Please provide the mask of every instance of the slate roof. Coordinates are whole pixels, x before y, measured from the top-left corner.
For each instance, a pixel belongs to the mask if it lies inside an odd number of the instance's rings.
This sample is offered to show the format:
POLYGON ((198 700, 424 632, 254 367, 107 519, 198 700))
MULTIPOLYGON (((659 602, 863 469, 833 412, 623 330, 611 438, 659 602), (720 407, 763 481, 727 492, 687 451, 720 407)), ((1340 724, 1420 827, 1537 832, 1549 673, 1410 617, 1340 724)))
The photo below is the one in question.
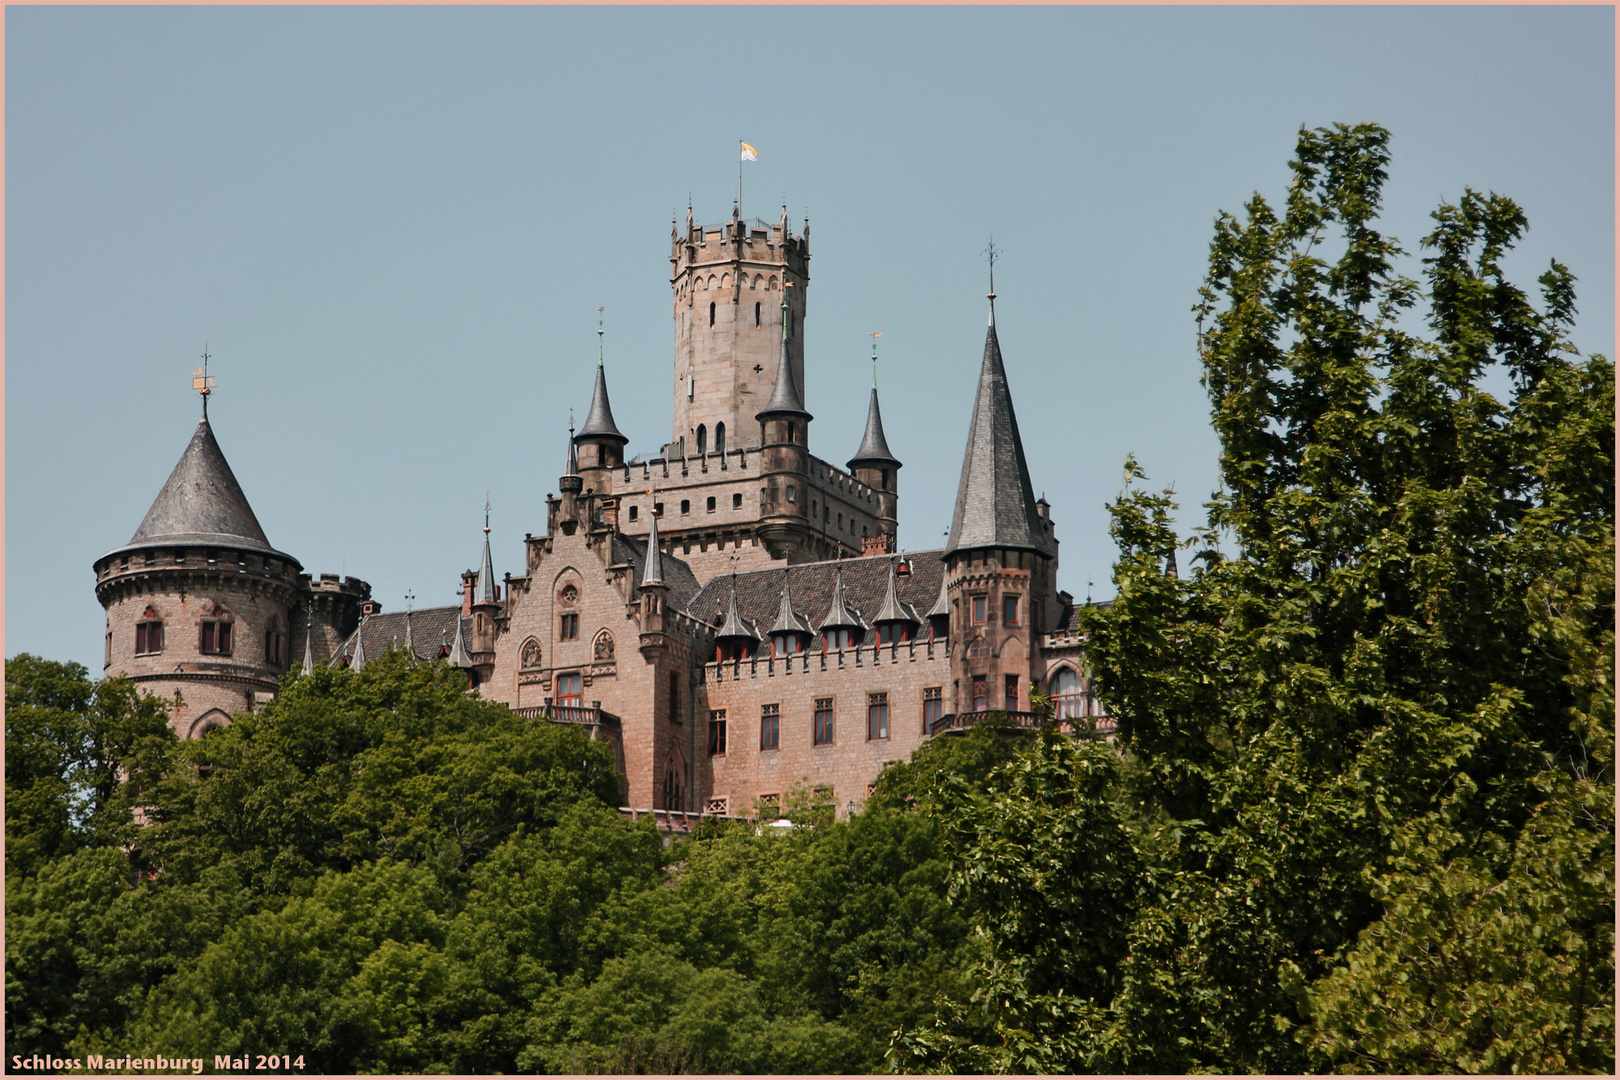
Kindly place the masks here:
MULTIPOLYGON (((769 416, 793 416, 801 418, 807 422, 814 418, 805 409, 793 378, 786 324, 785 322, 775 386, 768 402, 756 415, 756 419, 763 419, 769 416)), ((786 299, 784 294, 784 312, 786 309, 786 299)))
POLYGON ((486 523, 481 564, 475 593, 475 603, 496 603, 496 595, 488 528, 486 523))
POLYGON ((109 554, 137 548, 179 544, 221 546, 273 554, 295 564, 297 560, 272 548, 218 444, 205 413, 192 438, 129 543, 109 554))
MULTIPOLYGON (((868 621, 883 605, 892 555, 880 555, 789 566, 785 573, 794 611, 812 625, 819 624, 831 605, 838 569, 841 564, 847 604, 860 611, 868 621)), ((757 625, 771 625, 779 615, 784 570, 780 566, 740 573, 736 577, 739 616, 757 625)), ((945 573, 941 550, 906 553, 913 573, 897 580, 897 598, 915 609, 919 604, 932 605, 945 573)), ((731 578, 729 574, 713 578, 687 607, 692 614, 718 627, 728 608, 731 578)))
MULTIPOLYGON (((670 552, 661 552, 659 557, 668 602, 678 609, 690 610, 689 605, 702 589, 688 563, 670 552)), ((612 564, 627 564, 632 567, 632 581, 636 583, 629 598, 638 602, 641 592, 640 581, 645 572, 647 542, 645 538, 614 533, 612 537, 612 564)))
POLYGON ((882 423, 877 389, 874 385, 871 391, 867 423, 861 444, 855 456, 848 460, 847 467, 852 470, 861 465, 900 468, 903 464, 893 456, 886 442, 882 423))
POLYGON ((612 415, 605 378, 604 368, 599 361, 597 369, 592 403, 584 425, 575 437, 576 442, 590 438, 617 441, 621 446, 628 443, 628 439, 617 428, 612 415))
MULTIPOLYGON (((445 607, 418 609, 410 612, 410 636, 416 658, 425 661, 437 658, 441 644, 451 646, 454 642, 456 620, 460 618, 460 604, 445 607)), ((363 655, 367 663, 387 653, 391 647, 404 648, 406 639, 406 611, 376 613, 364 620, 360 631, 346 639, 332 659, 354 655, 357 637, 363 631, 363 655)), ((471 635, 471 618, 462 619, 464 634, 471 635)))
POLYGON ((1047 546, 1044 526, 1037 513, 1029 472, 1013 408, 995 326, 992 305, 978 387, 946 552, 967 548, 1023 548, 1051 554, 1047 546))

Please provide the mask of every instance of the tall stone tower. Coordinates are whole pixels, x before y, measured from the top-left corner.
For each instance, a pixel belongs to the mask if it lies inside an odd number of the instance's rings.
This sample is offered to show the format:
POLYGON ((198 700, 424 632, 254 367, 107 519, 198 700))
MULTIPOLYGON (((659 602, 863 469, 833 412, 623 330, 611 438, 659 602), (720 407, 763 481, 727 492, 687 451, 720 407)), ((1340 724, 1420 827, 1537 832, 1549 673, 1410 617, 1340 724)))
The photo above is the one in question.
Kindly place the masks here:
POLYGON ((775 387, 785 317, 794 388, 802 402, 804 394, 803 333, 808 277, 808 222, 801 236, 790 236, 785 206, 778 224, 743 220, 735 206, 730 221, 711 226, 695 225, 689 207, 684 237, 672 227, 671 281, 676 334, 672 446, 666 455, 694 457, 729 449, 754 449, 762 446, 762 429, 756 417, 775 387), (782 288, 791 281, 784 310, 782 288))

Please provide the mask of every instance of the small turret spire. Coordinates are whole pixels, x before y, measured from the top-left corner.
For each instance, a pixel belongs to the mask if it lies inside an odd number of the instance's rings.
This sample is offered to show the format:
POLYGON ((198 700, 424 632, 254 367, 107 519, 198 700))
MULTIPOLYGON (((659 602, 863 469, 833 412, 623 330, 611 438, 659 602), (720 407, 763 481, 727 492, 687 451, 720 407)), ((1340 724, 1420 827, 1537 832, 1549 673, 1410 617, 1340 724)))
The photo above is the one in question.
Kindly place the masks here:
POLYGON ((490 502, 486 499, 482 562, 477 586, 476 603, 497 603, 495 589, 489 536, 490 532, 489 520, 490 502))
POLYGON ((313 673, 314 667, 312 645, 312 610, 313 606, 312 601, 306 604, 306 637, 304 654, 300 674, 305 677, 313 673))
MULTIPOLYGON (((662 571, 661 556, 657 531, 657 522, 658 516, 655 504, 651 512, 646 556, 643 575, 640 583, 642 588, 653 586, 663 587, 664 583, 662 571)), ((649 488, 648 494, 653 495, 653 489, 649 488)))
POLYGON ((599 308, 599 355, 592 401, 586 420, 577 437, 581 440, 603 440, 617 442, 621 447, 630 441, 618 429, 612 415, 605 375, 603 356, 603 340, 604 330, 602 313, 606 311, 604 306, 599 308))
POLYGON ((782 316, 782 334, 779 364, 773 391, 765 407, 756 414, 756 418, 761 420, 773 415, 800 417, 807 422, 814 419, 805 409, 798 393, 793 375, 789 343, 789 319, 790 313, 787 290, 794 283, 784 280, 781 310, 782 316))

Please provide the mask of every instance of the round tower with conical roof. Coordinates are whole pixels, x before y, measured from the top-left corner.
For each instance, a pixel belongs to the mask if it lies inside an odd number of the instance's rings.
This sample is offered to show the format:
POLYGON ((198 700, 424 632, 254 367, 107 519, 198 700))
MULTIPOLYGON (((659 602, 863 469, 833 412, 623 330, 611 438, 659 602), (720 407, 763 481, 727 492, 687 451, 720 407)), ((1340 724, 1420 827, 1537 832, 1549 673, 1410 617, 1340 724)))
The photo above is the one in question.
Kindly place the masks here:
POLYGON ((878 493, 878 525, 884 553, 894 553, 897 549, 897 533, 898 471, 903 465, 890 451, 884 434, 876 382, 876 349, 874 341, 873 361, 874 369, 874 384, 871 391, 868 418, 860 447, 846 465, 857 479, 878 493))
POLYGON ((280 677, 307 651, 322 653, 322 645, 351 633, 370 589, 362 581, 325 576, 315 587, 296 558, 271 546, 216 440, 205 407, 212 383, 203 375, 198 381, 204 397, 204 413, 187 447, 129 542, 94 561, 97 597, 107 611, 104 673, 131 678, 141 689, 170 702, 172 726, 182 738, 196 737, 275 694, 280 677))
POLYGON ((776 381, 770 398, 756 416, 760 426, 762 445, 760 454, 761 496, 759 535, 773 558, 793 558, 810 535, 808 510, 809 494, 807 482, 809 474, 808 426, 813 417, 805 408, 793 378, 786 316, 791 309, 787 296, 795 283, 785 283, 782 307, 784 318, 776 381))

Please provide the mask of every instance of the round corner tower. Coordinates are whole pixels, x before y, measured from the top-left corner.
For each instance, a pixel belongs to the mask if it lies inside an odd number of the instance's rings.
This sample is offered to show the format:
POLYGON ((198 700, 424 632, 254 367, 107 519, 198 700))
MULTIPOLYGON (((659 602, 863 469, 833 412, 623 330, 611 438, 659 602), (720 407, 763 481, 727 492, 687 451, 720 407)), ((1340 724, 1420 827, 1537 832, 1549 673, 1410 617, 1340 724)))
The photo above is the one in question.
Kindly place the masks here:
POLYGON ((94 561, 97 597, 107 612, 103 673, 132 679, 140 689, 170 702, 172 727, 181 738, 197 737, 276 694, 281 676, 302 656, 329 651, 310 647, 339 640, 358 618, 358 605, 370 588, 353 577, 342 583, 325 576, 313 585, 296 558, 271 547, 213 434, 205 409, 193 437, 131 540, 94 561))
POLYGON ((672 226, 671 280, 675 329, 673 455, 760 448, 764 435, 756 417, 775 387, 785 320, 794 387, 802 402, 804 393, 803 338, 809 255, 809 224, 800 236, 791 236, 785 206, 778 224, 742 219, 735 206, 730 220, 718 225, 694 225, 690 208, 684 237, 672 226), (785 282, 793 282, 783 307, 785 282))

